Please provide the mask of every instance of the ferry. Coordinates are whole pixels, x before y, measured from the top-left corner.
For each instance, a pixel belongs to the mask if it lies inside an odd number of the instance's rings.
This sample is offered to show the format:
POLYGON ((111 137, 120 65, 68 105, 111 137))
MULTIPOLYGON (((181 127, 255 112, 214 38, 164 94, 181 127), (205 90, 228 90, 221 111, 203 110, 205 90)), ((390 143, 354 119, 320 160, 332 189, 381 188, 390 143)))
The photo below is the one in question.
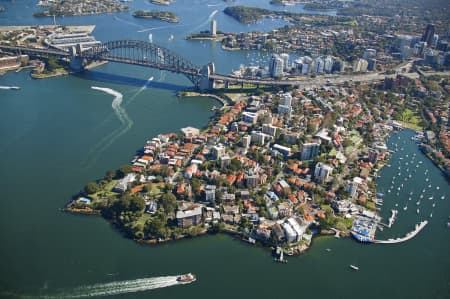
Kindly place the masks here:
POLYGON ((358 267, 354 265, 349 265, 351 269, 355 270, 359 270, 359 267, 358 267))
POLYGON ((196 277, 192 273, 188 273, 188 274, 181 275, 176 278, 177 282, 181 284, 186 284, 191 283, 195 281, 196 281, 196 277))

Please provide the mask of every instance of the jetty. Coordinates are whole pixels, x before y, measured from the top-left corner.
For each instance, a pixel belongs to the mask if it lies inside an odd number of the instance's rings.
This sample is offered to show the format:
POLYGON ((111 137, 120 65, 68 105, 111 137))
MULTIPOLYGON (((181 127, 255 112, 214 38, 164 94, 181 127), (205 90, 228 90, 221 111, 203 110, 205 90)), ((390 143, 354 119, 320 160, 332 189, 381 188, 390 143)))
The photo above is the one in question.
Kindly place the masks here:
POLYGON ((406 234, 407 235, 401 238, 384 240, 374 240, 374 243, 381 244, 392 244, 401 243, 409 240, 415 237, 428 223, 428 222, 429 221, 425 220, 416 225, 414 230, 406 234))
POLYGON ((394 223, 396 219, 397 213, 398 215, 398 210, 393 209, 392 211, 391 209, 391 217, 389 218, 389 222, 388 227, 391 228, 391 227, 394 223))

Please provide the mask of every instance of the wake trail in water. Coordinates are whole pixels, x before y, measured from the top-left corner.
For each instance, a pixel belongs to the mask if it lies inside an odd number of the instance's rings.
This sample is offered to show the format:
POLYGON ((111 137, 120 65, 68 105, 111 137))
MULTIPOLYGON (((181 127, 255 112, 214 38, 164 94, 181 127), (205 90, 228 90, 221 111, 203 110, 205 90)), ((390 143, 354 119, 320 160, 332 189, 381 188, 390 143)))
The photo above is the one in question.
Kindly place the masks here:
POLYGON ((116 16, 114 16, 114 19, 124 24, 125 24, 133 26, 140 28, 143 28, 143 26, 129 21, 122 19, 116 16))
POLYGON ((165 26, 153 27, 142 29, 137 31, 138 33, 147 32, 151 31, 164 29, 176 27, 183 27, 191 25, 189 24, 178 24, 180 25, 165 26))
POLYGON ((15 90, 20 89, 19 87, 15 86, 0 86, 0 90, 15 90))
POLYGON ((103 138, 89 150, 87 161, 85 164, 87 168, 91 164, 97 160, 101 153, 111 146, 115 141, 123 135, 130 130, 134 123, 130 118, 125 110, 121 105, 123 99, 123 95, 119 92, 109 88, 93 86, 92 85, 91 89, 101 91, 114 96, 114 98, 111 105, 116 116, 121 123, 121 127, 113 131, 109 134, 103 138))
POLYGON ((214 10, 207 18, 206 20, 201 23, 197 26, 191 29, 190 32, 195 32, 202 27, 206 26, 207 24, 211 22, 213 18, 218 12, 218 10, 214 10))
POLYGON ((127 105, 131 104, 139 94, 140 94, 147 88, 151 81, 152 82, 154 78, 152 75, 151 77, 149 77, 144 85, 134 94, 126 104, 127 105))
POLYGON ((1 294, 10 296, 14 298, 27 299, 35 299, 39 298, 44 299, 64 299, 87 298, 101 296, 111 296, 123 294, 141 292, 178 285, 177 278, 179 276, 163 276, 161 277, 145 278, 132 280, 118 281, 106 283, 103 283, 80 287, 70 290, 55 294, 46 294, 33 296, 27 295, 15 294, 11 292, 6 293, 6 292, 1 293, 1 294))

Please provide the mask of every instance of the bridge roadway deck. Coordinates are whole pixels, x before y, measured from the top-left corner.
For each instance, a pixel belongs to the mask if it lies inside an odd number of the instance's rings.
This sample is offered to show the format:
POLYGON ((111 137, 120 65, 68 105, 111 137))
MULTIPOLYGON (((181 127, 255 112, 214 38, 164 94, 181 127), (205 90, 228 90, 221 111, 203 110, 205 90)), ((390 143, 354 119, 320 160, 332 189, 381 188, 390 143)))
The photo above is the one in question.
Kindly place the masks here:
POLYGON ((200 75, 198 71, 199 70, 189 68, 187 69, 180 68, 175 65, 171 65, 155 62, 150 61, 136 60, 127 58, 119 57, 101 57, 101 60, 106 60, 104 61, 123 63, 142 66, 145 66, 162 70, 165 70, 177 73, 194 76, 198 76, 200 75))
POLYGON ((25 54, 28 53, 45 55, 46 56, 48 55, 69 57, 71 55, 67 52, 45 48, 46 49, 34 48, 29 48, 25 47, 15 46, 0 45, 0 50, 10 51, 19 52, 19 51, 25 54))

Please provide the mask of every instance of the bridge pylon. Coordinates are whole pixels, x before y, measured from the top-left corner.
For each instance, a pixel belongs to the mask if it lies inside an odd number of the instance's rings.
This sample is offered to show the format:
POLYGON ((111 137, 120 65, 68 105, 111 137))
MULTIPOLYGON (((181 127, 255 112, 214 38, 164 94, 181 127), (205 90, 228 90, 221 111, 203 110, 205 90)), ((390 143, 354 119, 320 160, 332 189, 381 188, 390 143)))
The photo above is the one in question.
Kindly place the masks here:
POLYGON ((70 68, 76 72, 80 72, 84 71, 86 62, 82 55, 83 49, 82 45, 81 44, 77 44, 77 45, 69 49, 70 57, 70 68))
POLYGON ((196 87, 201 90, 210 90, 215 88, 215 83, 214 79, 210 78, 210 74, 211 75, 215 73, 215 67, 214 63, 211 62, 201 68, 200 72, 200 76, 196 87))

